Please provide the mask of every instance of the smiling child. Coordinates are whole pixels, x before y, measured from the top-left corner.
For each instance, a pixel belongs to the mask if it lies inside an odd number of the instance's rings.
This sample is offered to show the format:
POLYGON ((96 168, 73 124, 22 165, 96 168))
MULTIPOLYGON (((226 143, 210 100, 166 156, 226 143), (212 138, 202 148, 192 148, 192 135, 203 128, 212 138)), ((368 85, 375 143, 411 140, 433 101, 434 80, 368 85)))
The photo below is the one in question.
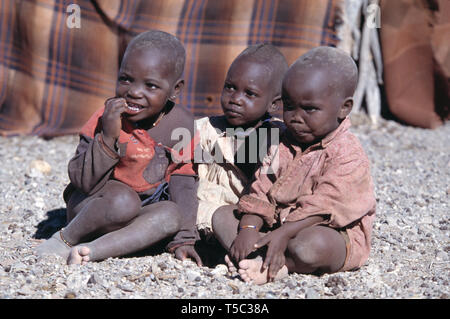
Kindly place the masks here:
POLYGON ((67 204, 67 226, 37 248, 37 254, 56 254, 62 256, 70 264, 81 264, 129 254, 149 247, 163 240, 175 236, 167 247, 173 251, 182 247, 190 252, 196 239, 194 234, 182 229, 186 215, 195 215, 197 210, 196 189, 196 175, 192 168, 192 162, 181 162, 173 160, 192 142, 171 138, 172 131, 177 128, 185 128, 192 136, 194 120, 190 112, 174 103, 184 84, 182 77, 185 60, 185 51, 180 41, 170 34, 159 31, 147 31, 131 40, 124 55, 118 76, 115 97, 108 99, 103 107, 96 112, 81 130, 80 141, 75 154, 68 164, 70 183, 64 192, 64 198, 67 204))

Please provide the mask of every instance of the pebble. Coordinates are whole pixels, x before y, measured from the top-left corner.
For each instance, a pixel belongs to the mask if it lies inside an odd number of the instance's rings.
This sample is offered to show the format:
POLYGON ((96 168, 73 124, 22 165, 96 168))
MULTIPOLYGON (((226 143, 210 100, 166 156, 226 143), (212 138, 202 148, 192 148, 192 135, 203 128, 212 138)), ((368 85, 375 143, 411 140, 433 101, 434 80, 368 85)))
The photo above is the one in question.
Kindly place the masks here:
POLYGON ((65 225, 65 205, 61 194, 68 183, 67 163, 74 154, 78 141, 78 136, 64 136, 45 141, 36 137, 0 137, 0 184, 2 188, 0 195, 0 298, 77 298, 81 299, 106 298, 221 298, 229 299, 284 298, 296 299, 339 298, 347 299, 356 298, 416 298, 449 299, 450 256, 448 207, 450 155, 446 145, 450 145, 450 123, 434 131, 403 126, 391 121, 381 120, 377 130, 364 120, 350 129, 360 140, 370 160, 377 201, 377 213, 374 225, 371 255, 368 262, 356 271, 321 276, 290 274, 287 278, 260 286, 244 283, 235 275, 229 275, 226 265, 220 264, 210 267, 199 267, 192 261, 179 261, 168 253, 131 258, 109 258, 103 261, 75 267, 64 265, 61 258, 50 256, 34 258, 33 247, 38 244, 38 240, 47 238, 65 225))

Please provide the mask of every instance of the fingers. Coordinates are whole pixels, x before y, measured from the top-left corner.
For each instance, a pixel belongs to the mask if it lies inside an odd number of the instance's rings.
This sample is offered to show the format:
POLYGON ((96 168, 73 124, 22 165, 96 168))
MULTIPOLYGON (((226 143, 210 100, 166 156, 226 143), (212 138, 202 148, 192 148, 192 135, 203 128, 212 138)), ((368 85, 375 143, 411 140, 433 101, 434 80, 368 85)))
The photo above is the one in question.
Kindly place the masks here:
POLYGON ((278 273, 285 264, 285 258, 284 254, 277 254, 277 255, 273 257, 271 264, 269 266, 268 276, 270 280, 274 279, 278 273))
POLYGON ((199 267, 202 267, 203 265, 202 261, 200 257, 196 251, 194 249, 193 256, 195 260, 195 261, 199 267))
POLYGON ((122 113, 127 105, 126 100, 123 98, 109 98, 105 103, 105 112, 108 111, 115 113, 122 113))
POLYGON ((271 233, 268 234, 264 236, 260 239, 257 242, 254 246, 255 250, 256 249, 260 248, 266 245, 270 242, 271 238, 271 233))

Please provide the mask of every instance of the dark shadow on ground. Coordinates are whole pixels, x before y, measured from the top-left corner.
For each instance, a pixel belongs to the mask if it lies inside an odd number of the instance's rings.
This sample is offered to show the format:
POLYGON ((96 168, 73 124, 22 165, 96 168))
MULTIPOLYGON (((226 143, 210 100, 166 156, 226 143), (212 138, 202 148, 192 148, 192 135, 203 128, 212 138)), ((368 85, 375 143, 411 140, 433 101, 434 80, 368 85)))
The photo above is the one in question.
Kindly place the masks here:
POLYGON ((51 237, 54 233, 66 225, 66 210, 67 209, 63 208, 52 210, 47 212, 47 219, 40 222, 37 226, 37 230, 33 237, 33 238, 38 239, 47 239, 51 237))
MULTIPOLYGON (((215 240, 210 240, 206 241, 204 240, 196 241, 195 248, 197 252, 202 260, 204 266, 211 268, 213 268, 219 264, 224 264, 224 257, 227 251, 215 240)), ((155 256, 167 252, 166 247, 171 239, 167 239, 162 241, 151 247, 141 251, 121 257, 124 258, 134 257, 155 256)))

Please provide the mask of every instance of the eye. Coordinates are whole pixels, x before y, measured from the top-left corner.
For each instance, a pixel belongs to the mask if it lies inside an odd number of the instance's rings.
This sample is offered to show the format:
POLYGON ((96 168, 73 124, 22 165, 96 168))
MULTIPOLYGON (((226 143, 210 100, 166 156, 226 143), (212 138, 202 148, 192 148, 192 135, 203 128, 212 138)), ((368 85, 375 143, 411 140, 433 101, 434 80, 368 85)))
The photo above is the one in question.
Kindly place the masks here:
POLYGON ((126 84, 131 82, 131 78, 126 75, 120 75, 118 79, 119 82, 123 84, 126 84))
POLYGON ((257 96, 258 95, 254 92, 250 90, 245 90, 245 93, 247 96, 252 98, 257 96))
POLYGON ((154 90, 158 88, 158 86, 150 82, 145 84, 147 85, 146 86, 152 90, 154 90))
POLYGON ((303 107, 302 107, 305 112, 308 113, 312 113, 318 110, 319 109, 313 106, 305 106, 303 107))
POLYGON ((235 88, 232 84, 228 83, 225 83, 224 85, 224 89, 228 91, 234 91, 235 89, 235 88))

